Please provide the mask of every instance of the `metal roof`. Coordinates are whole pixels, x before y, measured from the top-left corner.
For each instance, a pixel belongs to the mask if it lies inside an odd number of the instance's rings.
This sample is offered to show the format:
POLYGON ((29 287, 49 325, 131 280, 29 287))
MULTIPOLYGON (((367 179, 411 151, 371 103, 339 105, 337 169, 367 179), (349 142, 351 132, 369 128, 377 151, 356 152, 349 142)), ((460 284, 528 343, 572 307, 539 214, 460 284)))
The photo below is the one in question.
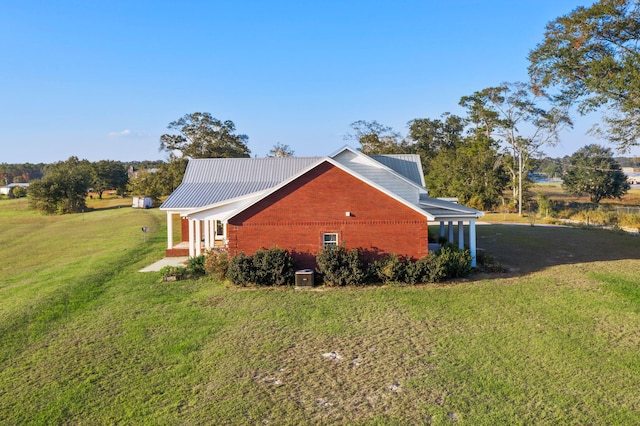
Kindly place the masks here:
POLYGON ((244 196, 274 187, 320 160, 321 157, 290 157, 286 158, 229 158, 207 159, 190 159, 182 183, 161 206, 162 209, 193 209, 244 196))
POLYGON ((280 182, 297 173, 301 170, 318 161, 321 157, 288 157, 282 158, 269 157, 265 158, 227 158, 205 159, 193 159, 189 161, 182 183, 205 182, 280 182))
POLYGON ((424 177, 420 156, 416 154, 392 154, 387 155, 370 155, 370 157, 402 175, 408 179, 421 186, 425 186, 424 177))
POLYGON ((433 218, 433 220, 478 218, 484 216, 482 212, 466 206, 449 201, 429 197, 425 194, 421 194, 419 204, 421 208, 429 213, 433 218))
POLYGON ((357 174, 383 187, 389 192, 397 195, 415 204, 418 200, 419 193, 426 190, 419 184, 417 184, 403 175, 390 168, 381 162, 348 147, 347 147, 332 156, 332 158, 357 174))
POLYGON ((448 201, 432 198, 421 192, 424 188, 424 180, 419 156, 410 154, 366 156, 346 146, 331 157, 243 158, 193 159, 189 161, 182 183, 160 207, 164 210, 185 210, 195 212, 227 202, 239 202, 244 205, 251 195, 260 198, 324 160, 344 168, 351 173, 375 186, 383 188, 390 196, 397 197, 420 211, 424 212, 433 220, 454 220, 481 217, 483 213, 474 209, 448 201))

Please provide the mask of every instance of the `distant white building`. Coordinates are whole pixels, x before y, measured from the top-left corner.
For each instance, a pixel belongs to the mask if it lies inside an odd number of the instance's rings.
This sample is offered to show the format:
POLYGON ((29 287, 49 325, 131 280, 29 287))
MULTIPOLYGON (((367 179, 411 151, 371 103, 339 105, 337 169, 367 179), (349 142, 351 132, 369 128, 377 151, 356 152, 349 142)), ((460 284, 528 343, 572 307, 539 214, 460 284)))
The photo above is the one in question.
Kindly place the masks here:
POLYGON ((132 207, 135 208, 151 208, 152 206, 152 199, 151 197, 141 196, 134 196, 132 200, 132 207))
POLYGON ((627 182, 631 185, 640 185, 640 172, 637 172, 635 168, 631 167, 624 167, 623 166, 622 171, 627 177, 627 182))
POLYGON ((631 185, 640 185, 640 173, 627 173, 627 182, 631 185))
POLYGON ((0 187, 0 194, 3 195, 10 195, 12 189, 16 187, 28 188, 29 187, 29 183, 12 183, 5 186, 0 187))

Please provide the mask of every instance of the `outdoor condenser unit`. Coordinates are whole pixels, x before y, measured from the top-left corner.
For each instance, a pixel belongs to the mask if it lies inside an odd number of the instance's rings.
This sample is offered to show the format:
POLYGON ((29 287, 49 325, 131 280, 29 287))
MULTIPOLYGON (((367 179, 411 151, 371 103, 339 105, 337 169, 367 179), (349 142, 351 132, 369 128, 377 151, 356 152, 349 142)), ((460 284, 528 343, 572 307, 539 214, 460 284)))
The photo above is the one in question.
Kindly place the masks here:
POLYGON ((309 287, 313 286, 314 282, 314 271, 311 269, 306 269, 302 270, 295 271, 295 287, 309 287))

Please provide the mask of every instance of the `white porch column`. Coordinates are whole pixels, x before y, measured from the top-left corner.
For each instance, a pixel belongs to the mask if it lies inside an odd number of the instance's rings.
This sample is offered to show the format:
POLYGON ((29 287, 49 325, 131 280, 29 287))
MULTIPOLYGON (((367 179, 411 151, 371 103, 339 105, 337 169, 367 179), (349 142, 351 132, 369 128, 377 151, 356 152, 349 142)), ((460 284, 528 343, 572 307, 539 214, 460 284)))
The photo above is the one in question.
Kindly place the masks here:
POLYGON ((205 250, 207 250, 211 249, 210 230, 210 220, 206 219, 205 219, 203 223, 204 225, 204 238, 205 250))
POLYGON ((216 244, 216 223, 215 219, 209 221, 209 234, 211 239, 210 244, 211 242, 211 248, 215 248, 216 244))
POLYGON ((217 223, 217 219, 216 221, 215 219, 211 221, 210 233, 210 237, 212 248, 215 248, 216 244, 216 236, 217 230, 216 232, 217 223))
POLYGON ((472 256, 471 266, 475 268, 477 266, 476 251, 476 230, 475 225, 476 227, 475 219, 469 219, 469 243, 471 258, 472 256))
POLYGON ((460 249, 464 249, 464 230, 463 221, 458 221, 458 246, 460 249))
POLYGON ((189 236, 189 257, 195 257, 195 225, 195 220, 190 219, 188 220, 189 236))
POLYGON ((448 241, 449 243, 453 243, 454 241, 454 236, 453 223, 452 221, 448 221, 448 241))
POLYGON ((445 236, 445 226, 444 221, 440 221, 439 223, 440 227, 440 232, 439 236, 442 238, 446 237, 445 236))
POLYGON ((172 220, 173 215, 171 212, 167 212, 167 248, 170 249, 173 247, 173 225, 172 227, 173 218, 172 220))
POLYGON ((197 256, 201 255, 201 242, 202 238, 201 221, 196 219, 195 224, 195 256, 197 256))

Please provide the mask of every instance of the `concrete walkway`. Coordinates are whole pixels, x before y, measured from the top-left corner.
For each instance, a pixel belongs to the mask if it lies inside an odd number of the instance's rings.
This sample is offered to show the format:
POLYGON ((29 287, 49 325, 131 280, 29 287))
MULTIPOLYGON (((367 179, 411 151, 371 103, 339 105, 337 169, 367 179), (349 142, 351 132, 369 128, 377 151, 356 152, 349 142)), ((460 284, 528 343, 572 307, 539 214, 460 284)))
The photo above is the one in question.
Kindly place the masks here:
POLYGON ((167 266, 185 266, 188 259, 188 257, 169 257, 160 260, 147 267, 143 268, 138 272, 158 272, 162 267, 167 266))

